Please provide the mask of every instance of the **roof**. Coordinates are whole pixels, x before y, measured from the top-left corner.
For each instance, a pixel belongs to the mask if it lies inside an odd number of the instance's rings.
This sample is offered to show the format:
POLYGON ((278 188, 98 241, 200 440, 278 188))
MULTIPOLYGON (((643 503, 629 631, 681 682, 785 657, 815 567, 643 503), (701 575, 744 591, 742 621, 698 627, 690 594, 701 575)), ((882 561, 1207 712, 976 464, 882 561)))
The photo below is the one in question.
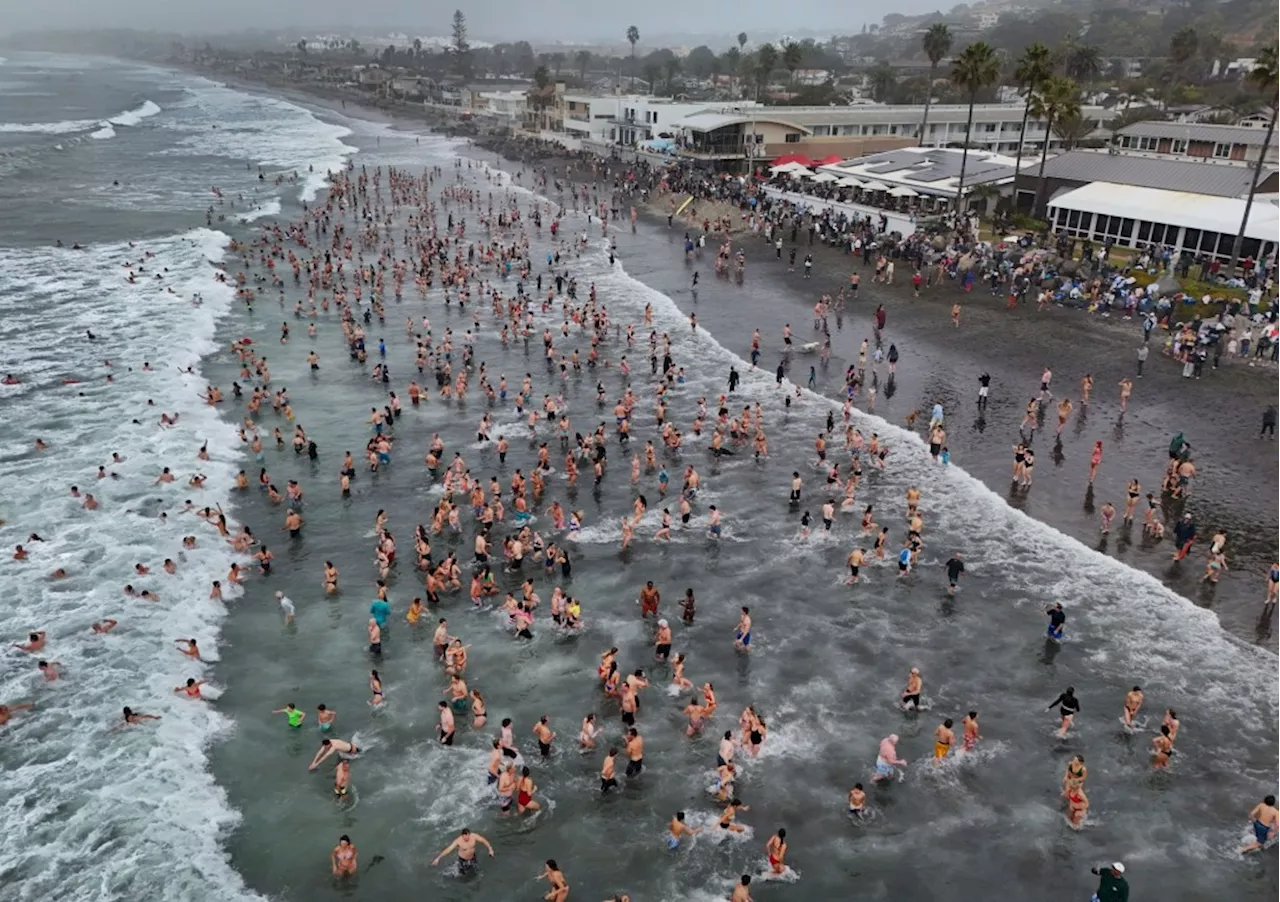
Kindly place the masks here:
POLYGON ((1158 189, 1180 188, 1195 194, 1223 197, 1239 197, 1248 193, 1253 173, 1253 167, 1218 165, 1208 162, 1186 162, 1075 149, 1048 159, 1044 168, 1045 178, 1087 182, 1106 182, 1158 189))
POLYGON ((708 132, 733 125, 752 123, 777 124, 807 134, 811 134, 811 129, 783 118, 767 114, 755 115, 747 115, 699 111, 688 115, 674 123, 674 126, 701 132, 708 132))
MULTIPOLYGON (((1188 192, 1164 190, 1107 182, 1094 182, 1054 197, 1048 207, 1122 217, 1234 235, 1239 228, 1246 202, 1237 198, 1213 197, 1188 192)), ((1255 200, 1245 232, 1245 237, 1274 242, 1280 234, 1280 205, 1255 200)))
MULTIPOLYGON (((963 154, 962 150, 938 148, 907 147, 820 166, 820 170, 838 176, 882 183, 890 187, 908 186, 923 194, 944 197, 955 196, 963 154)), ((988 183, 1000 184, 1012 182, 1015 172, 1016 158, 994 153, 970 149, 965 167, 965 188, 988 183)), ((1029 157, 1023 160, 1026 167, 1035 161, 1029 157)))
POLYGON ((1267 130, 1241 126, 1215 125, 1192 123, 1180 123, 1148 120, 1135 123, 1118 130, 1118 134, 1143 137, 1151 137, 1258 146, 1264 145, 1267 130))

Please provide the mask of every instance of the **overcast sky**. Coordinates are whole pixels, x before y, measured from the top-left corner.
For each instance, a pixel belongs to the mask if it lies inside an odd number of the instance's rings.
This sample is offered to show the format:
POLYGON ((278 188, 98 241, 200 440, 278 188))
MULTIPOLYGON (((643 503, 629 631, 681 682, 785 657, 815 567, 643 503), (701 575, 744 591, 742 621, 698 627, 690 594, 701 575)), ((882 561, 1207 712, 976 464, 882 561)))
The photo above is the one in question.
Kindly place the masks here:
MULTIPOLYGON (((522 39, 620 40, 628 24, 635 24, 644 35, 689 33, 727 35, 756 30, 767 38, 791 31, 814 31, 824 34, 857 32, 864 22, 879 22, 885 12, 919 13, 938 8, 938 0, 899 0, 890 7, 866 2, 850 4, 831 0, 790 0, 784 3, 707 2, 690 4, 682 0, 647 0, 624 12, 621 4, 568 0, 473 0, 461 6, 475 37, 493 41, 522 39)), ((459 0, 430 3, 413 0, 224 0, 209 3, 189 0, 42 0, 36 4, 7 0, 0 1, 0 32, 48 28, 123 27, 199 33, 255 28, 296 30, 299 36, 338 29, 355 33, 380 33, 395 27, 415 35, 447 34, 453 10, 460 5, 459 0)))

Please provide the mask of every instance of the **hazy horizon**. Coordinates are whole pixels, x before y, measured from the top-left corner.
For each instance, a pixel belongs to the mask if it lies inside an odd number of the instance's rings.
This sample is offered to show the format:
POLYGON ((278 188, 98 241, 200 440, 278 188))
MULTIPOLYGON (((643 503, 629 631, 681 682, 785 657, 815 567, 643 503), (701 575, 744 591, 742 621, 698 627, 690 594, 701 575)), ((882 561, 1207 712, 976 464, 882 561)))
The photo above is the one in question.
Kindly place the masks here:
MULTIPOLYGON (((824 0, 795 0, 786 7, 784 22, 775 8, 743 9, 740 4, 717 2, 691 7, 676 0, 654 0, 638 9, 601 16, 599 8, 568 0, 545 0, 537 5, 485 0, 462 5, 443 4, 429 10, 406 0, 363 0, 357 8, 337 0, 284 0, 266 5, 257 0, 226 0, 216 5, 183 6, 164 0, 105 0, 91 4, 80 0, 45 0, 43 4, 13 5, 0 23, 0 35, 44 29, 126 28, 164 32, 212 34, 255 30, 297 30, 298 38, 323 33, 379 34, 397 31, 416 36, 448 36, 454 10, 460 8, 467 17, 470 35, 492 43, 525 39, 623 42, 627 26, 636 25, 645 44, 645 35, 730 35, 757 30, 765 40, 784 33, 850 34, 860 31, 864 23, 879 23, 887 10, 867 4, 852 14, 846 5, 824 0), (487 25, 501 20, 501 30, 487 25)), ((911 15, 938 10, 937 0, 907 0, 888 11, 911 15)))

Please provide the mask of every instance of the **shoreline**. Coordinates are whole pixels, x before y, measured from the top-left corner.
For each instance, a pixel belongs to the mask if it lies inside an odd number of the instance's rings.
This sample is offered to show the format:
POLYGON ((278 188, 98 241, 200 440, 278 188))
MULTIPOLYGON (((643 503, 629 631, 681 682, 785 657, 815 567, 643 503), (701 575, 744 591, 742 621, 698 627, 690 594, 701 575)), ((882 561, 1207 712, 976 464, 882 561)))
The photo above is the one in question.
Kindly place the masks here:
MULTIPOLYGON (((1094 412, 1114 406, 1110 386, 1122 375, 1133 376, 1134 358, 1141 339, 1140 325, 1057 305, 1042 313, 1023 307, 1011 311, 981 288, 966 295, 956 286, 928 289, 913 299, 905 273, 897 286, 874 285, 864 278, 860 299, 850 304, 841 333, 833 332, 829 383, 856 357, 851 331, 869 331, 869 309, 882 302, 891 313, 885 341, 923 349, 933 365, 948 360, 952 378, 942 388, 899 369, 896 393, 884 392, 877 413, 901 424, 908 413, 931 406, 930 393, 952 396, 960 410, 971 409, 970 399, 955 386, 975 383, 983 369, 993 372, 993 405, 1011 404, 1018 377, 1031 392, 1044 360, 1060 375, 1053 387, 1078 392, 1068 380, 1084 372, 1096 373, 1094 412), (962 301, 965 337, 978 330, 983 347, 999 347, 1002 359, 1021 358, 1026 369, 1001 379, 996 361, 974 359, 969 346, 958 346, 949 321, 950 303, 962 301)), ((1258 453, 1268 445, 1256 440, 1242 452, 1240 443, 1256 436, 1256 417, 1274 396, 1273 367, 1233 366, 1192 383, 1176 375, 1177 365, 1155 347, 1134 400, 1159 385, 1158 410, 1190 403, 1198 409, 1186 413, 1197 426, 1187 437, 1214 465, 1201 468, 1192 504, 1203 541, 1218 522, 1232 524, 1230 569, 1209 592, 1198 582, 1200 540, 1187 563, 1171 567, 1167 552, 1151 550, 1142 538, 1118 534, 1114 556, 1151 575, 1198 606, 1215 610, 1223 629, 1242 641, 1278 650, 1273 617, 1259 618, 1266 576, 1280 533, 1263 512, 1251 508, 1258 495, 1275 497, 1280 488, 1273 456, 1258 453), (1217 403, 1223 393, 1255 407, 1248 412, 1217 403), (1135 546, 1141 554, 1119 557, 1135 546)), ((1013 505, 1059 531, 1100 550, 1095 516, 1101 492, 1085 492, 1085 500, 1041 476, 1033 496, 1009 492, 1007 447, 1013 442, 984 435, 998 418, 988 415, 988 422, 965 434, 951 432, 954 462, 1013 505)), ((806 324, 813 299, 820 293, 836 294, 849 271, 871 272, 852 256, 822 244, 795 246, 814 257, 814 279, 802 280, 772 255, 763 239, 739 228, 732 236, 735 248, 746 247, 748 282, 763 276, 785 302, 791 321, 806 324)), ((338 91, 228 79, 238 89, 285 93, 285 98, 369 121, 438 131, 427 109, 374 107, 338 91)), ((1120 421, 1104 436, 1109 470, 1121 465, 1137 476, 1147 492, 1158 485, 1165 456, 1160 450, 1179 426, 1134 441, 1120 421), (1137 444, 1136 453, 1114 450, 1137 444)), ((577 157, 546 156, 514 158, 471 136, 462 153, 508 170, 550 165, 568 182, 594 184, 594 179, 576 168, 577 157)), ((739 316, 707 318, 706 304, 698 309, 700 320, 742 357, 751 333, 739 316)), ((656 192, 636 208, 644 224, 661 232, 667 229, 661 202, 671 195, 656 192)), ((687 315, 696 303, 684 286, 668 280, 663 289, 687 315)), ((1182 505, 1161 504, 1170 528, 1182 505)), ((677 219, 669 231, 673 244, 688 224, 677 219)), ((1152 427, 1135 408, 1126 417, 1145 429, 1152 427)), ((702 282, 704 299, 725 278, 702 282)), ((831 397, 836 386, 819 382, 819 390, 831 397)), ((781 325, 757 323, 766 336, 781 325)), ((712 241, 700 264, 709 270, 712 241)), ((1086 419, 1078 412, 1071 427, 1074 431, 1086 419)), ((1118 486, 1110 491, 1114 499, 1124 494, 1118 486)))
MULTIPOLYGON (((721 324, 717 321, 707 320, 710 329, 712 329, 712 334, 728 349, 732 352, 741 355, 740 346, 737 342, 736 338, 746 326, 746 322, 739 317, 736 322, 736 329, 732 327, 735 326, 731 312, 725 311, 721 311, 721 316, 728 316, 728 319, 721 324)), ((692 303, 696 303, 696 299, 684 296, 677 288, 672 285, 668 287, 659 287, 653 283, 656 281, 660 284, 663 280, 657 279, 649 280, 635 270, 643 270, 644 267, 627 265, 627 273, 633 276, 638 280, 644 280, 646 284, 651 285, 656 290, 661 290, 666 293, 674 299, 678 306, 685 308, 690 307, 692 303)), ((270 738, 278 744, 279 738, 275 731, 274 727, 268 728, 263 727, 258 723, 250 723, 242 722, 242 718, 237 718, 237 727, 238 731, 242 731, 241 736, 246 737, 252 742, 256 742, 259 734, 270 728, 273 733, 270 738)), ((393 861, 375 874, 377 879, 383 880, 392 879, 393 874, 398 877, 404 874, 404 862, 399 862, 393 861), (393 872, 392 869, 398 869, 393 872)), ((774 273, 764 284, 768 289, 780 288, 782 292, 787 292, 795 287, 788 288, 785 274, 774 273)), ((232 629, 224 632, 241 633, 247 629, 252 636, 252 628, 247 624, 251 617, 244 617, 244 615, 238 615, 238 617, 233 619, 232 629)), ((375 842, 370 843, 369 838, 370 829, 366 823, 364 830, 364 835, 360 835, 360 839, 362 850, 369 851, 371 846, 378 849, 376 842, 385 841, 385 839, 379 839, 379 834, 374 832, 375 842)), ((791 306, 794 306, 796 312, 792 316, 792 320, 799 321, 802 325, 804 321, 804 309, 803 302, 799 297, 799 290, 795 290, 791 293, 797 294, 791 306)), ((656 224, 649 220, 646 225, 658 227, 649 229, 655 234, 645 235, 648 241, 658 242, 662 241, 662 232, 660 232, 660 224, 656 224)), ((294 672, 288 674, 289 683, 282 683, 282 686, 293 686, 293 682, 300 678, 303 683, 308 683, 307 672, 294 672)), ((675 279, 682 274, 679 265, 673 265, 667 260, 666 268, 668 271, 669 279, 675 279)), ((704 296, 705 301, 713 301, 712 290, 713 284, 719 289, 719 281, 712 281, 712 283, 708 283, 704 296)), ((677 234, 668 235, 668 242, 672 244, 673 252, 678 253, 677 234)), ((256 597, 265 592, 265 587, 258 586, 251 590, 253 593, 253 601, 263 600, 256 597)), ((368 892, 372 892, 377 885, 373 880, 369 880, 367 887, 361 887, 368 892)), ((704 313, 708 311, 708 306, 705 304, 698 309, 700 321, 704 319, 704 313)), ((346 650, 346 645, 336 649, 331 645, 325 647, 325 653, 327 654, 334 650, 346 650)), ((594 873, 588 876, 588 885, 592 885, 599 880, 594 873)), ((224 783, 224 779, 228 776, 223 771, 215 770, 218 775, 220 783, 224 783)), ((230 846, 243 842, 243 838, 241 832, 237 832, 236 842, 228 844, 230 846)), ((232 687, 237 696, 246 691, 246 687, 232 687)), ((754 275, 759 270, 754 266, 749 266, 750 275, 754 275)), ((348 815, 345 819, 350 821, 354 826, 358 819, 348 815)), ((1048 522, 1041 520, 1047 528, 1060 528, 1048 522)), ((240 644, 233 635, 232 642, 228 645, 235 647, 240 644)), ((330 454, 335 453, 335 448, 332 445, 324 450, 330 454)), ((361 816, 371 823, 375 820, 370 816, 365 817, 363 811, 361 816)), ((380 800, 382 805, 388 805, 389 799, 384 797, 380 800)), ((245 614, 249 614, 253 617, 261 617, 261 614, 251 614, 250 610, 246 610, 245 614)), ((269 320, 271 316, 269 312, 264 318, 264 322, 259 325, 265 325, 265 320, 269 320)), ((833 362, 832 371, 837 371, 839 367, 833 362)), ((454 614, 460 615, 463 613, 454 608, 454 614)), ((813 880, 815 876, 809 876, 808 880, 813 880)), ((316 557, 313 550, 310 557, 316 557)), ((327 797, 325 802, 332 803, 327 797)), ((817 867, 814 867, 814 871, 821 870, 817 867)), ((283 698, 277 704, 283 704, 283 698)), ((310 577, 310 570, 305 576, 310 577)), ((235 699, 228 699, 229 704, 235 699)), ((629 265, 631 260, 625 260, 629 265)), ((876 411, 879 413, 883 416, 882 411, 876 411)), ((850 325, 852 320, 852 315, 850 318, 850 325)), ((594 888, 588 892, 594 892, 594 888)), ((753 255, 753 262, 756 260, 753 255)), ((469 151, 467 155, 472 155, 469 151)), ((487 156, 492 157, 492 153, 487 156)), ((652 273, 649 278, 653 278, 652 273)), ((850 333, 845 333, 846 337, 850 333)), ((904 383, 909 380, 904 379, 904 383)), ((305 796, 306 792, 301 794, 305 796)), ((342 735, 346 736, 347 732, 342 735)), ((451 895, 446 897, 452 898, 451 895)), ((324 191, 328 191, 327 187, 324 191)), ((731 286, 729 290, 733 290, 731 286)), ((773 299, 777 299, 775 295, 773 299)), ((318 609, 316 613, 320 613, 318 609)), ((583 869, 575 869, 580 871, 583 869)), ((333 358, 328 359, 333 361, 333 358)), ((1075 878, 1078 879, 1078 874, 1075 878)), ((818 877, 819 880, 823 878, 818 877)))

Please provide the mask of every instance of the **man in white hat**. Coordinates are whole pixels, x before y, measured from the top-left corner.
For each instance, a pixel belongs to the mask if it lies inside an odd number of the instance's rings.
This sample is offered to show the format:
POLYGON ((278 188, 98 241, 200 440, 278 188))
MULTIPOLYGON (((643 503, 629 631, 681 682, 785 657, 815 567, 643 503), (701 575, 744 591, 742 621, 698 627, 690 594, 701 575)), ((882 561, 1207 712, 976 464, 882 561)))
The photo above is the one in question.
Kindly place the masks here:
POLYGON ((1100 883, 1090 902, 1127 902, 1129 895, 1129 887, 1124 877, 1125 867, 1122 863, 1117 861, 1112 863, 1109 868, 1092 867, 1091 872, 1100 877, 1100 883))
POLYGON ((665 662, 669 660, 671 652, 672 642, 672 632, 666 619, 660 619, 658 622, 658 628, 655 637, 655 658, 661 662, 665 662))
POLYGON ((276 591, 275 596, 283 612, 286 624, 292 623, 295 615, 295 607, 293 602, 281 591, 276 591))

